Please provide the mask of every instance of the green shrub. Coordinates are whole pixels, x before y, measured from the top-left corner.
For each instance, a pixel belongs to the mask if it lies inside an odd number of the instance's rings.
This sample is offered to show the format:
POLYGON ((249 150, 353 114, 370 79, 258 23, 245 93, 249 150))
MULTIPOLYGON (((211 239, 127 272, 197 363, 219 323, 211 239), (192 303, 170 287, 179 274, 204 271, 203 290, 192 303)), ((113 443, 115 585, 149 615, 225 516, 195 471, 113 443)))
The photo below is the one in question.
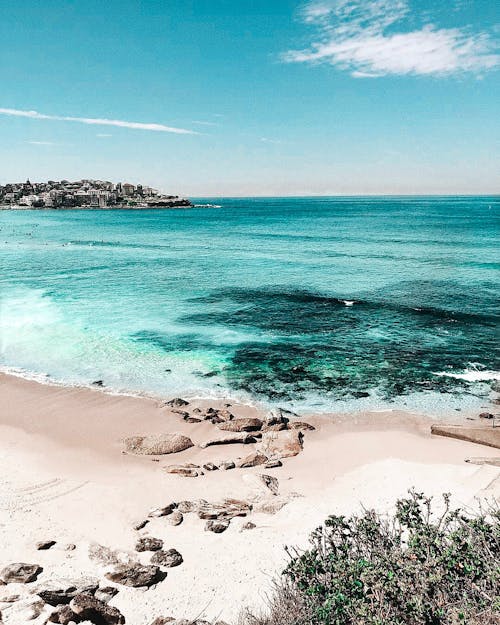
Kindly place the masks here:
POLYGON ((420 493, 410 492, 409 497, 398 501, 395 514, 388 519, 370 510, 353 517, 330 516, 323 526, 311 534, 311 546, 307 551, 288 550, 290 561, 276 587, 266 616, 260 617, 247 614, 242 621, 246 625, 500 625, 500 511, 497 506, 473 516, 467 515, 461 510, 450 510, 449 496, 444 496, 444 511, 437 518, 432 512, 431 500, 420 493))

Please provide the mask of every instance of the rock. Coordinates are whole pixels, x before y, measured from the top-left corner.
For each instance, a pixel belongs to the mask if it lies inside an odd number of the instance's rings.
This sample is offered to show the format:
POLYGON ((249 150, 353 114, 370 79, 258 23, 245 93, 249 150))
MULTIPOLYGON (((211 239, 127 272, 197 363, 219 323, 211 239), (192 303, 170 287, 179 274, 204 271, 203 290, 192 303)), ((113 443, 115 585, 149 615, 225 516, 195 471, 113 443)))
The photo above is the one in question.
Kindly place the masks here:
POLYGON ((76 623, 80 622, 80 617, 67 605, 59 605, 56 609, 47 619, 46 623, 54 623, 62 625, 68 625, 71 623, 76 623))
POLYGON ((176 409, 172 409, 171 411, 172 413, 180 415, 184 420, 190 417, 190 413, 184 410, 176 409))
POLYGON ((166 401, 164 405, 172 407, 176 407, 176 408, 185 406, 189 405, 189 402, 181 398, 173 398, 172 400, 166 401))
POLYGON ((132 453, 138 455, 162 455, 181 452, 193 446, 193 443, 190 438, 180 433, 167 433, 158 435, 142 436, 136 436, 125 439, 125 448, 128 453, 132 453))
POLYGON ((41 566, 37 564, 17 563, 13 563, 3 568, 0 572, 0 578, 5 584, 14 583, 28 583, 34 581, 43 570, 41 566))
POLYGON ((69 543, 62 546, 62 549, 66 551, 72 551, 76 549, 76 545, 72 543, 69 543))
POLYGON ((210 531, 216 533, 221 533, 225 531, 229 526, 229 520, 208 520, 205 526, 205 531, 210 531))
POLYGON ((277 431, 286 430, 289 419, 283 415, 283 409, 278 409, 270 412, 264 420, 262 430, 265 431, 277 431))
POLYGON ((489 425, 480 426, 442 425, 431 425, 431 433, 435 435, 439 435, 498 448, 500 448, 500 428, 494 428, 489 425))
POLYGON ((149 522, 148 518, 144 520, 140 521, 133 525, 133 529, 137 531, 138 531, 144 528, 149 522))
POLYGON ((87 620, 97 625, 115 625, 125 623, 125 619, 121 613, 117 608, 110 606, 91 595, 87 594, 80 594, 70 601, 70 607, 74 613, 78 615, 81 620, 87 620))
POLYGON ((268 457, 258 452, 253 452, 247 456, 237 464, 241 468, 248 468, 253 467, 264 464, 268 461, 268 457))
POLYGON ((181 524, 183 521, 183 514, 178 510, 176 510, 166 519, 167 523, 173 526, 177 526, 181 524))
POLYGON ((265 487, 266 487, 271 491, 273 495, 277 495, 279 490, 279 483, 278 479, 272 476, 264 474, 259 474, 259 478, 265 487))
POLYGON ((163 547, 163 540, 151 537, 143 537, 137 541, 135 546, 135 550, 139 552, 150 551, 160 551, 163 547))
POLYGON ((278 458, 291 457, 297 455, 302 451, 302 442, 303 436, 301 432, 296 430, 277 431, 264 432, 262 440, 259 446, 259 450, 265 455, 269 457, 280 457, 278 458))
POLYGON ((241 526, 241 530, 250 530, 255 528, 256 526, 253 522, 249 521, 247 521, 241 526))
POLYGON ((67 605, 75 596, 83 593, 94 594, 99 586, 99 580, 96 578, 82 578, 77 580, 57 580, 44 585, 43 589, 37 591, 38 596, 46 603, 52 606, 67 605))
POLYGON ((109 581, 120 584, 133 587, 148 587, 164 579, 165 575, 160 571, 159 567, 152 565, 143 565, 135 563, 131 565, 123 564, 116 565, 112 571, 106 573, 105 576, 109 581))
POLYGON ((167 473, 179 475, 183 477, 197 477, 203 473, 197 470, 201 468, 197 465, 185 464, 187 465, 170 465, 163 468, 167 473))
POLYGON ((178 510, 184 514, 189 513, 196 512, 200 507, 204 506, 209 505, 209 502, 203 499, 192 501, 185 501, 179 502, 178 506, 178 510))
POLYGON ((189 417, 184 418, 184 420, 188 423, 200 423, 201 421, 202 420, 195 417, 187 416, 189 417))
POLYGON ((103 388, 104 384, 103 380, 99 379, 100 380, 96 380, 91 383, 93 387, 94 386, 103 388))
POLYGON ((199 408, 197 407, 192 410, 193 415, 194 414, 201 414, 202 412, 203 411, 199 408))
POLYGON ((52 540, 48 540, 46 541, 40 541, 35 544, 35 548, 38 550, 47 550, 54 546, 57 542, 52 540))
POLYGON ((159 551, 155 552, 151 558, 151 563, 159 565, 165 567, 175 567, 180 565, 183 561, 182 555, 175 549, 170 549, 166 551, 159 551))
POLYGON ((500 467, 500 457, 495 458, 495 457, 474 457, 465 459, 465 462, 478 465, 488 465, 500 467))
POLYGON ((102 602, 107 603, 119 592, 117 588, 109 586, 105 586, 107 587, 97 589, 94 594, 95 597, 102 602))
POLYGON ((479 417, 483 419, 494 419, 495 417, 495 415, 491 413, 485 412, 479 414, 479 417))
POLYGON ((288 423, 288 429, 294 430, 309 431, 314 431, 316 428, 312 425, 306 422, 298 421, 292 421, 288 423))
POLYGON ((177 507, 177 503, 170 503, 168 506, 156 508, 151 509, 147 516, 150 518, 154 518, 166 516, 172 513, 175 508, 177 507))
POLYGON ((234 499, 226 499, 219 503, 210 503, 206 502, 198 507, 197 513, 200 519, 210 519, 229 520, 235 517, 240 516, 244 517, 251 511, 252 507, 248 502, 234 499))
POLYGON ((114 550, 96 543, 92 543, 89 547, 88 554, 90 560, 104 566, 120 564, 134 564, 136 561, 136 555, 131 553, 114 550))
POLYGON ((245 432, 239 433, 232 433, 215 437, 199 445, 202 448, 215 445, 234 444, 238 443, 243 444, 247 444, 256 442, 254 437, 250 434, 245 432))
POLYGON ((224 422, 218 426, 220 430, 235 432, 248 432, 257 431, 261 429, 263 424, 263 420, 256 418, 235 418, 235 419, 224 422))
POLYGON ((278 459, 272 459, 265 464, 265 468, 268 469, 273 468, 277 468, 283 466, 283 463, 278 459))
POLYGON ((227 470, 234 469, 236 465, 235 464, 233 461, 224 461, 219 464, 219 468, 223 470, 227 470))
POLYGON ((204 469, 208 471, 214 471, 219 469, 219 467, 215 464, 213 462, 209 462, 204 465, 203 466, 204 469))

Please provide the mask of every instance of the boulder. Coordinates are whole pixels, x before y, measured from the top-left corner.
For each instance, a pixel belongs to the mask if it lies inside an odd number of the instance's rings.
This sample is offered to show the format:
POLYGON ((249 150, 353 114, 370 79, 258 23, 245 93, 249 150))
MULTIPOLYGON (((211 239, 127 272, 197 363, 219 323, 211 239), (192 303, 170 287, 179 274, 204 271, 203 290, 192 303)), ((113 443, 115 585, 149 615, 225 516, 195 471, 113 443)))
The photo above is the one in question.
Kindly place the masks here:
POLYGON ((54 623, 62 625, 68 625, 71 623, 76 623, 80 622, 80 618, 77 614, 73 612, 69 605, 61 605, 56 608, 56 610, 50 614, 46 622, 47 623, 54 623))
POLYGON ((175 549, 170 549, 166 551, 159 551, 155 552, 151 558, 151 563, 165 567, 170 567, 168 568, 179 566, 183 561, 182 555, 175 549))
POLYGON ((190 438, 180 433, 167 433, 147 436, 136 436, 125 439, 125 446, 126 452, 138 455, 164 455, 183 451, 193 446, 193 443, 190 438))
POLYGON ((223 470, 227 470, 234 469, 236 465, 235 464, 233 461, 224 461, 219 464, 219 468, 223 470))
POLYGON ((255 418, 234 418, 236 419, 225 421, 218 425, 219 429, 226 431, 237 432, 251 432, 260 430, 262 428, 263 422, 261 419, 255 418))
POLYGON ((36 551, 37 550, 47 550, 54 546, 57 542, 53 540, 47 540, 45 541, 40 541, 35 544, 36 551))
POLYGON ((172 400, 166 401, 164 405, 177 408, 189 405, 188 401, 181 398, 173 398, 172 400))
POLYGON ((163 542, 161 539, 150 537, 143 537, 137 541, 135 546, 135 550, 139 552, 152 551, 160 551, 163 547, 163 542))
POLYGON ((34 581, 43 570, 41 566, 37 564, 17 563, 13 563, 3 568, 0 572, 0 578, 5 584, 14 583, 28 583, 34 581))
POLYGON ((69 604, 72 599, 77 595, 84 593, 93 595, 99 586, 99 580, 96 578, 82 578, 75 580, 55 580, 45 584, 41 590, 37 590, 38 596, 47 604, 52 606, 65 605, 69 604))
POLYGON ((283 415, 282 409, 278 409, 272 411, 268 414, 264 420, 263 424, 262 431, 277 431, 286 430, 289 419, 283 415))
POLYGON ((113 570, 106 573, 105 576, 111 582, 133 587, 148 587, 164 579, 165 575, 160 570, 158 566, 150 565, 142 565, 138 563, 132 564, 120 564, 115 566, 113 570))
POLYGON ((167 523, 173 526, 177 526, 181 524, 183 521, 183 514, 178 510, 176 510, 170 515, 166 518, 167 523))
POLYGON ((175 508, 177 507, 177 503, 170 503, 168 506, 156 508, 151 509, 147 516, 150 518, 154 518, 166 516, 172 513, 175 508))
POLYGON ((247 444, 256 442, 254 437, 250 434, 245 432, 237 433, 223 434, 219 436, 213 438, 199 445, 201 448, 205 448, 209 446, 217 445, 234 444, 238 443, 243 444, 247 444))
POLYGON ((492 420, 490 419, 495 419, 495 415, 491 413, 487 412, 483 412, 479 414, 479 417, 483 419, 487 419, 492 420))
POLYGON ((285 431, 271 431, 263 433, 262 441, 259 446, 259 451, 269 457, 279 457, 277 458, 291 457, 299 454, 302 450, 302 446, 303 434, 298 430, 287 430, 285 431))
POLYGON ((205 470, 210 471, 214 471, 219 469, 219 468, 216 464, 212 462, 209 462, 205 464, 204 463, 203 467, 205 470))
POLYGON ((210 531, 216 533, 221 533, 225 531, 229 526, 229 520, 208 520, 205 526, 205 531, 210 531))
POLYGON ((268 461, 268 457, 263 454, 259 452, 253 452, 241 460, 238 464, 239 468, 249 468, 264 464, 268 461))
POLYGON ((125 623, 125 619, 119 610, 115 607, 110 606, 91 595, 83 593, 77 596, 71 600, 70 605, 71 610, 82 620, 87 620, 96 625, 116 625, 125 623))

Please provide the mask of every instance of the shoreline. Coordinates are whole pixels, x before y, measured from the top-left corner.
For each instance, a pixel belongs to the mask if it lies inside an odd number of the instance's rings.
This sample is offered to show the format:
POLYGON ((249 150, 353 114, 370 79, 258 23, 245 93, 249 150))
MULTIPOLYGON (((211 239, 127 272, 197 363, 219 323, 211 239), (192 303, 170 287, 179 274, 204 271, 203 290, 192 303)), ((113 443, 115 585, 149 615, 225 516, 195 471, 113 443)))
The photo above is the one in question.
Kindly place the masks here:
MULTIPOLYGON (((281 467, 266 470, 261 466, 212 471, 193 479, 166 473, 164 467, 177 462, 202 464, 243 457, 258 446, 237 444, 200 447, 218 429, 209 422, 188 423, 157 399, 108 394, 100 389, 54 386, 0 373, 1 408, 0 425, 0 542, 4 546, 0 566, 19 561, 40 563, 44 570, 35 586, 42 586, 60 577, 102 576, 103 569, 88 558, 89 545, 95 542, 110 548, 133 552, 137 537, 151 536, 163 539, 166 548, 176 548, 184 556, 183 565, 168 570, 167 578, 147 591, 121 586, 111 604, 119 608, 132 625, 149 625, 157 617, 221 619, 235 625, 241 608, 262 609, 272 586, 271 580, 286 564, 284 545, 306 545, 308 534, 332 513, 351 514, 363 505, 387 512, 411 486, 432 496, 451 491, 454 504, 475 505, 475 497, 500 497, 500 467, 464 463, 465 458, 488 456, 500 460, 500 449, 430 435, 430 419, 417 414, 398 412, 369 413, 350 415, 300 415, 316 429, 304 432, 303 450, 295 457, 283 458, 281 467), (266 497, 277 509, 274 514, 255 509, 247 518, 233 519, 224 534, 204 531, 204 522, 189 513, 179 527, 170 526, 163 518, 154 518, 139 532, 132 528, 150 509, 176 501, 205 499, 212 503, 228 497, 256 502, 263 494, 256 485, 256 476, 263 472, 279 479, 279 495, 266 497), (158 434, 177 431, 191 438, 195 446, 180 453, 154 457, 124 454, 123 439, 130 436, 158 434), (56 546, 45 552, 35 551, 35 541, 56 539, 56 546), (255 529, 241 531, 246 520, 256 524, 255 529), (67 552, 58 546, 71 543, 77 547, 67 552), (234 599, 228 606, 227 595, 234 599)), ((257 407, 232 404, 230 409, 237 418, 263 417, 257 407)), ((222 408, 224 401, 193 400, 188 409, 222 408)), ((5 625, 21 623, 13 610, 0 603, 5 625)), ((47 616, 45 612, 31 622, 37 625, 47 616)), ((151 554, 136 554, 146 564, 151 554)))

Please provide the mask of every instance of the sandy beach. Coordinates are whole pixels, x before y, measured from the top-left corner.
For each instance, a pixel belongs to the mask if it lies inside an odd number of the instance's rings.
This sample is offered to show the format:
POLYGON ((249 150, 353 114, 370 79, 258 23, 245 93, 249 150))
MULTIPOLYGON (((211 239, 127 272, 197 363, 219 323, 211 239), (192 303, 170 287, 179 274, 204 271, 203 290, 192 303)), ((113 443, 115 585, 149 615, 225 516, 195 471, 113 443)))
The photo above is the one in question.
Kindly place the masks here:
MULTIPOLYGON (((60 579, 74 579, 85 575, 102 579, 106 568, 89 557, 89 546, 95 543, 122 552, 131 552, 146 565, 152 553, 134 553, 137 538, 149 536, 164 540, 164 549, 176 548, 184 559, 182 565, 168 569, 167 578, 147 590, 118 585, 119 592, 111 601, 132 625, 149 625, 158 616, 217 619, 234 624, 242 607, 261 610, 272 587, 272 579, 286 563, 285 545, 306 545, 308 534, 331 513, 353 513, 362 506, 389 512, 397 498, 413 487, 432 496, 451 491, 454 504, 469 506, 500 495, 500 467, 465 463, 466 458, 486 457, 500 459, 499 449, 430 435, 430 420, 413 414, 395 412, 352 415, 345 417, 300 415, 316 429, 304 431, 303 450, 297 456, 284 458, 282 467, 266 469, 262 466, 210 471, 193 479, 164 472, 166 466, 176 463, 206 464, 239 459, 251 453, 257 444, 232 444, 198 447, 216 434, 225 434, 209 421, 190 423, 157 400, 114 395, 98 390, 50 386, 2 374, 0 420, 0 568, 12 562, 38 563, 44 569, 35 583, 12 585, 22 600, 12 603, 0 601, 0 609, 5 625, 28 622, 45 623, 51 607, 36 607, 36 590, 60 579), (218 503, 228 497, 250 502, 254 509, 245 517, 232 519, 228 529, 219 535, 204 529, 206 521, 187 513, 181 525, 172 526, 167 517, 151 518, 142 530, 133 529, 151 510, 173 502, 203 500, 218 503), (123 439, 130 436, 159 434, 178 432, 190 437, 195 446, 179 453, 160 456, 142 456, 124 453, 123 439), (279 479, 278 495, 271 493, 256 477, 263 473, 279 479), (51 549, 38 552, 35 543, 48 540, 57 541, 51 549), (248 521, 256 525, 252 530, 241 530, 248 521)), ((228 406, 235 418, 262 416, 256 407, 228 406)), ((191 402, 186 410, 221 408, 212 402, 191 402)))

